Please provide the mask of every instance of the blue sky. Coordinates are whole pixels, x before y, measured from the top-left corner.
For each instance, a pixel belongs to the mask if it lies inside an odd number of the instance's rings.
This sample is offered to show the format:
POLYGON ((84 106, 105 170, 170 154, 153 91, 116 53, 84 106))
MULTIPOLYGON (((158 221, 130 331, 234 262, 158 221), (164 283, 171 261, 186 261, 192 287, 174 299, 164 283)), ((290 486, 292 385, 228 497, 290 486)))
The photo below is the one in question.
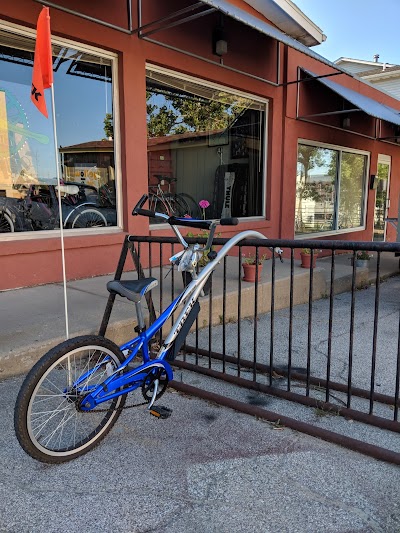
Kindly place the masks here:
POLYGON ((316 25, 322 29, 327 38, 326 42, 313 48, 314 51, 332 61, 342 57, 347 57, 372 61, 375 54, 379 54, 379 61, 389 63, 400 64, 400 46, 398 39, 400 32, 400 0, 292 0, 316 25))

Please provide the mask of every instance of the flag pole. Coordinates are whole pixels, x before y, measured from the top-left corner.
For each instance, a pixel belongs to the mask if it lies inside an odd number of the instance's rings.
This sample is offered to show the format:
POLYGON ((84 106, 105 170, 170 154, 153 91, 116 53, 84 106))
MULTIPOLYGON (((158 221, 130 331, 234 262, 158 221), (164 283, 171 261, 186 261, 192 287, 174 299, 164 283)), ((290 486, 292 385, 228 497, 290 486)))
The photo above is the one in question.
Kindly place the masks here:
POLYGON ((67 298, 65 256, 63 224, 63 218, 61 196, 61 185, 56 122, 54 90, 53 82, 54 78, 53 73, 53 65, 51 41, 50 19, 49 8, 44 6, 41 11, 38 18, 34 59, 31 90, 31 101, 44 116, 48 118, 44 89, 51 88, 52 110, 54 141, 54 149, 56 168, 58 199, 62 267, 64 298, 66 338, 69 339, 68 311, 67 298))
POLYGON ((61 196, 61 192, 60 167, 58 157, 58 147, 56 123, 54 88, 53 84, 51 84, 52 109, 54 138, 54 149, 56 165, 57 187, 58 196, 59 218, 61 249, 62 269, 63 281, 64 303, 65 318, 66 338, 68 341, 69 337, 68 305, 67 298, 66 273, 65 260, 64 235, 63 220, 61 196))

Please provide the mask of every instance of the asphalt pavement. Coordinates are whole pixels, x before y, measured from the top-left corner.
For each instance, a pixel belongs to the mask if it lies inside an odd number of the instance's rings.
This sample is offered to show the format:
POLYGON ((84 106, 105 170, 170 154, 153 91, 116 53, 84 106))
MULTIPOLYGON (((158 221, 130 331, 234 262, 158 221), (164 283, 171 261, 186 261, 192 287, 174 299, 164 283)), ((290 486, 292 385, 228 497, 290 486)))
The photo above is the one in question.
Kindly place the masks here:
POLYGON ((99 446, 84 456, 63 465, 44 465, 28 457, 17 444, 13 429, 13 409, 21 378, 10 378, 0 382, 0 455, 0 531, 10 533, 89 533, 106 532, 129 533, 315 533, 360 533, 375 532, 396 533, 400 532, 399 468, 308 436, 195 398, 171 391, 166 392, 160 403, 174 410, 172 416, 164 421, 151 417, 144 408, 130 409, 123 412, 115 427, 99 446))

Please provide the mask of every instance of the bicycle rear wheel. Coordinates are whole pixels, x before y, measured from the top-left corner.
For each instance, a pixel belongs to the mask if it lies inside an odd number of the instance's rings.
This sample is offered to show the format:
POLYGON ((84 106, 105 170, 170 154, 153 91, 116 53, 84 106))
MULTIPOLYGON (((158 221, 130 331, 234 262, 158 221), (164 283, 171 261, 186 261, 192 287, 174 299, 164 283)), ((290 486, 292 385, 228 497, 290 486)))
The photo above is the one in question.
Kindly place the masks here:
MULTIPOLYGON (((172 213, 168 206, 161 198, 154 194, 150 194, 148 200, 149 210, 160 213, 170 216, 172 215, 172 213)), ((163 221, 159 219, 152 219, 152 223, 162 223, 163 221)))
POLYGON ((47 463, 60 463, 68 461, 86 453, 101 441, 111 429, 120 415, 121 410, 126 400, 126 394, 101 404, 98 408, 86 413, 79 410, 79 403, 86 394, 104 381, 124 360, 123 355, 115 344, 109 340, 98 336, 82 336, 64 342, 49 351, 32 369, 27 376, 18 395, 14 416, 14 425, 17 438, 24 451, 37 460, 47 463))
POLYGON ((200 208, 198 204, 194 199, 193 197, 185 193, 179 193, 179 197, 185 202, 188 207, 190 216, 197 219, 202 219, 202 213, 200 208))
POLYGON ((180 195, 170 193, 165 195, 168 202, 171 206, 173 211, 173 214, 178 217, 183 217, 190 214, 189 211, 189 207, 185 201, 180 196, 180 195))

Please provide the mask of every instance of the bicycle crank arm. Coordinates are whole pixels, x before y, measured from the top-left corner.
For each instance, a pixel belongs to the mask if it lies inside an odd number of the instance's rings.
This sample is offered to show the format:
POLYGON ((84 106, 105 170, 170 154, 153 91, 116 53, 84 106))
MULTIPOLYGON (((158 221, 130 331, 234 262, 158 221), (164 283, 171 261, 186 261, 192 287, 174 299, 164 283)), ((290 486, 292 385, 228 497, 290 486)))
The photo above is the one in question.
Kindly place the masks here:
POLYGON ((157 396, 159 383, 159 379, 156 379, 154 382, 154 388, 151 400, 148 406, 148 409, 151 410, 157 396))

